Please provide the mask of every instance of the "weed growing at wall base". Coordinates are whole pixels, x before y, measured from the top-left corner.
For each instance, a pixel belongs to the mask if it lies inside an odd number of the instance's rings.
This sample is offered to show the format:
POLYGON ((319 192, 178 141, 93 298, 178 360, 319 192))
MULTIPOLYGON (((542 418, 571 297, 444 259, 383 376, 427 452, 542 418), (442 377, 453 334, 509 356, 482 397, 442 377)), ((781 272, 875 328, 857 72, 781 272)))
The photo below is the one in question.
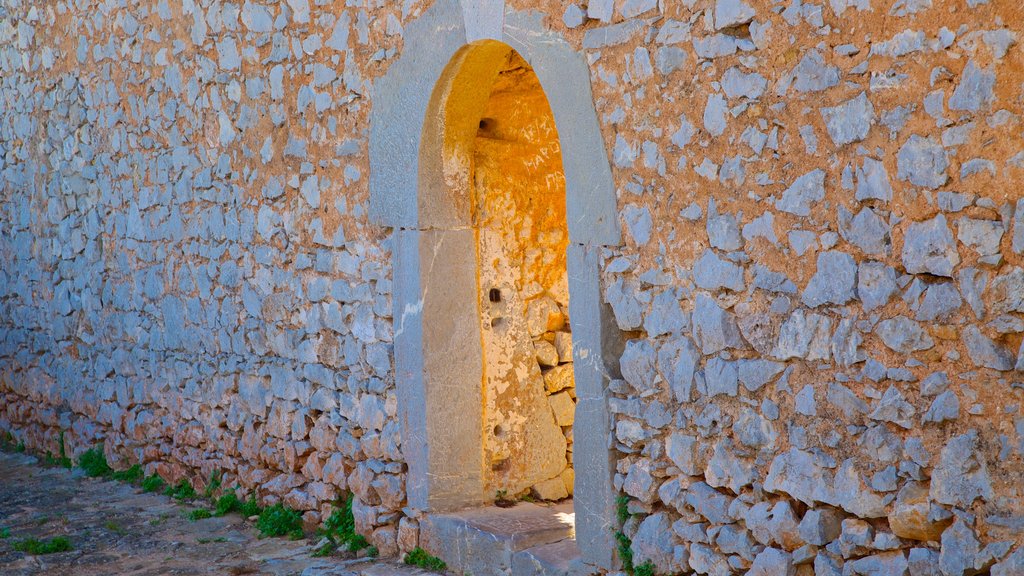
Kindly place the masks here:
POLYGON ((630 516, 628 509, 629 498, 624 495, 619 495, 616 500, 616 512, 619 523, 619 529, 614 532, 614 536, 616 540, 618 554, 623 566, 623 570, 628 574, 634 574, 633 558, 631 545, 632 545, 631 539, 622 531, 622 527, 628 520, 630 516))
POLYGON ((438 558, 431 555, 421 548, 417 547, 405 555, 404 564, 411 565, 437 572, 442 572, 448 569, 445 562, 438 558))
POLYGON ((186 479, 181 479, 178 484, 172 487, 168 487, 164 492, 165 495, 170 496, 179 501, 195 498, 197 495, 193 487, 186 479))
POLYGON ((301 514, 279 503, 262 510, 256 523, 257 530, 264 536, 279 537, 283 535, 295 540, 303 538, 301 514))
POLYGON ((336 508, 325 522, 323 528, 318 532, 328 541, 314 552, 314 556, 325 556, 337 549, 344 549, 352 553, 357 553, 362 550, 366 549, 370 556, 376 556, 376 548, 372 547, 366 539, 355 531, 354 515, 352 511, 353 496, 349 495, 344 501, 340 508, 336 508))
POLYGON ((150 493, 162 491, 166 485, 165 481, 158 475, 155 474, 143 479, 141 486, 144 492, 150 493))
POLYGON ((79 466, 85 473, 88 477, 102 477, 107 476, 113 473, 105 458, 103 451, 99 448, 91 448, 82 454, 79 460, 79 466))

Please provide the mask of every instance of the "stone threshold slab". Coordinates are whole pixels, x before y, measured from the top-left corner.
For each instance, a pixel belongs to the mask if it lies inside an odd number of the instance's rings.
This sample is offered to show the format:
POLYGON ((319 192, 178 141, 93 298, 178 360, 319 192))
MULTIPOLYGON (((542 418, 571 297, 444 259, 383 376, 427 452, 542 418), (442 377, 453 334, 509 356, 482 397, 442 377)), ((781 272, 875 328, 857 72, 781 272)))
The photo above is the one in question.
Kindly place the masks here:
POLYGON ((520 503, 510 508, 488 507, 471 509, 450 513, 427 515, 421 526, 421 541, 424 547, 444 560, 453 573, 477 576, 552 576, 566 574, 569 563, 579 555, 575 542, 575 521, 572 499, 555 505, 520 503))

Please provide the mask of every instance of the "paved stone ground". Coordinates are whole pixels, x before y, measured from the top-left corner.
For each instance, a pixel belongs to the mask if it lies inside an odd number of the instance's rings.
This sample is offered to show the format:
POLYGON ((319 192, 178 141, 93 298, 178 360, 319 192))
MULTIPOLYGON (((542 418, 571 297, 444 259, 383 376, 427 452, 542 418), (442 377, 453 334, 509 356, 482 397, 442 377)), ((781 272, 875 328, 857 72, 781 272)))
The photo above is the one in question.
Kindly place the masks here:
POLYGON ((36 457, 0 451, 0 532, 8 528, 11 537, 0 539, 0 573, 6 576, 73 574, 77 576, 201 574, 299 576, 414 576, 429 573, 384 560, 313 558, 314 541, 291 541, 281 538, 259 538, 253 526, 238 514, 192 522, 185 517, 192 508, 163 495, 142 493, 138 488, 122 483, 85 477, 80 471, 43 466, 36 457), (64 535, 73 543, 74 551, 33 557, 13 550, 13 542, 22 538, 51 538, 64 535))

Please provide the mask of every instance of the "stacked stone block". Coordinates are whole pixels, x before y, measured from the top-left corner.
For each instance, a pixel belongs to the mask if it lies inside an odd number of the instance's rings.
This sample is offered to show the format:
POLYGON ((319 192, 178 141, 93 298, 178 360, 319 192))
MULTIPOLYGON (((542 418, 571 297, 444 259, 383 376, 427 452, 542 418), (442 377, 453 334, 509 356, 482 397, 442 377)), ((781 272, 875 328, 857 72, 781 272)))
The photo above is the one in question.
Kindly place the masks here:
POLYGON ((558 302, 550 296, 545 295, 531 302, 527 308, 527 326, 536 352, 537 362, 543 373, 543 382, 554 419, 566 437, 566 468, 554 477, 539 483, 532 487, 533 496, 542 500, 560 500, 573 494, 574 474, 572 466, 573 425, 575 417, 575 388, 573 374, 572 339, 566 305, 558 302))

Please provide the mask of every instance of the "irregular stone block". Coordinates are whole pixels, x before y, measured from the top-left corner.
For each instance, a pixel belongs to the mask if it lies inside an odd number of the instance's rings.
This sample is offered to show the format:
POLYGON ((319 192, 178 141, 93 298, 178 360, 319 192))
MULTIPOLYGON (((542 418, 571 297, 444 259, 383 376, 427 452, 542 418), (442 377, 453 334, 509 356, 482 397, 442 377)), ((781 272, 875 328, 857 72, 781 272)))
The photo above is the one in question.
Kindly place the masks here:
POLYGON ((918 323, 904 316, 897 316, 883 321, 876 326, 875 332, 887 347, 897 352, 905 354, 910 354, 916 351, 931 349, 935 343, 918 323))
POLYGON ((857 265, 851 255, 837 251, 827 251, 819 254, 817 260, 817 269, 804 291, 802 298, 803 303, 810 307, 815 307, 825 304, 832 304, 841 305, 855 298, 855 292, 857 272, 857 265))
POLYGON ((865 92, 861 92, 859 95, 834 107, 821 108, 821 115, 830 136, 836 146, 840 146, 862 140, 866 138, 874 121, 874 109, 865 92))
POLYGON ((824 186, 824 171, 818 168, 799 177, 783 192, 782 196, 775 204, 777 209, 799 216, 808 216, 812 207, 824 198, 825 193, 824 186))
MULTIPOLYGON (((945 151, 940 144, 932 138, 914 134, 903 144, 897 155, 897 177, 916 186, 933 189, 943 186, 949 178, 946 172, 948 166, 948 159, 945 151)), ((907 238, 912 237, 908 231, 907 238)))
POLYGON ((937 503, 968 508, 979 498, 987 501, 992 499, 994 495, 986 462, 978 447, 978 431, 971 429, 967 433, 951 438, 941 451, 939 462, 933 470, 930 488, 930 497, 937 503))
POLYGON ((951 519, 941 521, 933 518, 928 486, 918 482, 909 482, 898 493, 892 509, 888 515, 889 527, 895 535, 907 539, 923 541, 938 541, 942 533, 951 522, 951 519))

